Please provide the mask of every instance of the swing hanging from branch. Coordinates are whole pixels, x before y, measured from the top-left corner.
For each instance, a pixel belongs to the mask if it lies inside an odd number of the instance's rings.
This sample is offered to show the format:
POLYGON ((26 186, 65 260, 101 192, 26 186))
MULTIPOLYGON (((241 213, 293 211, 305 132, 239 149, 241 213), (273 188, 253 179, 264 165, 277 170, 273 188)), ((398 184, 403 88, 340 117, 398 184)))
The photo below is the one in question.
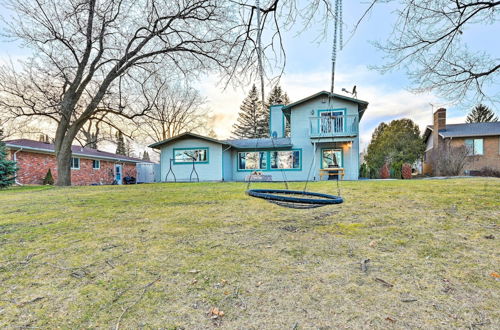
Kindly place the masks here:
MULTIPOLYGON (((343 199, 340 195, 339 179, 339 175, 336 176, 337 184, 337 196, 333 195, 306 191, 311 172, 315 164, 315 156, 313 158, 303 190, 289 190, 287 178, 283 168, 281 170, 286 189, 250 189, 250 184, 252 180, 252 174, 248 178, 247 190, 246 192, 249 196, 260 198, 283 207, 301 209, 307 209, 343 203, 343 199)), ((330 106, 333 96, 334 88, 335 68, 337 53, 337 43, 340 42, 340 49, 342 49, 342 0, 336 0, 335 7, 335 13, 334 34, 332 52, 332 69, 330 94, 328 102, 330 106)), ((260 1, 256 0, 257 35, 257 49, 258 67, 261 89, 262 106, 265 102, 264 89, 264 71, 262 61, 262 53, 261 40, 262 34, 260 1)), ((277 150, 272 137, 273 150, 277 150)), ((258 138, 256 144, 255 151, 258 151, 258 138)), ((317 148, 315 143, 314 152, 316 154, 317 148)))

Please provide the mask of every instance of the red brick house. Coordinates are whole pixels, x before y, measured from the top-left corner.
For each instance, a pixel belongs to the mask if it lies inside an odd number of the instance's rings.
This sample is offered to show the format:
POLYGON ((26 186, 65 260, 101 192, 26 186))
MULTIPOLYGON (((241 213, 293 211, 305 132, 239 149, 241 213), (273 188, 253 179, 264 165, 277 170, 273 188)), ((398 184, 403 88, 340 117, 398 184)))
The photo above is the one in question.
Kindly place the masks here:
POLYGON ((468 154, 468 159, 464 169, 464 174, 472 174, 485 168, 489 168, 500 171, 500 122, 473 123, 451 124, 446 124, 446 109, 440 108, 434 113, 433 124, 427 127, 424 133, 424 139, 426 146, 424 161, 424 174, 435 174, 432 165, 432 158, 436 157, 435 152, 439 153, 440 147, 446 143, 453 147, 466 146, 468 154))
MULTIPOLYGON (((136 172, 136 164, 145 162, 143 160, 89 148, 86 148, 73 145, 72 152, 71 180, 73 185, 112 184, 115 179, 117 184, 123 184, 123 177, 130 176, 137 177, 136 172)), ((18 184, 42 184, 48 170, 50 169, 55 180, 57 177, 57 164, 53 144, 46 143, 27 139, 20 139, 16 140, 4 141, 11 159, 16 161, 19 168, 16 180, 18 184)))

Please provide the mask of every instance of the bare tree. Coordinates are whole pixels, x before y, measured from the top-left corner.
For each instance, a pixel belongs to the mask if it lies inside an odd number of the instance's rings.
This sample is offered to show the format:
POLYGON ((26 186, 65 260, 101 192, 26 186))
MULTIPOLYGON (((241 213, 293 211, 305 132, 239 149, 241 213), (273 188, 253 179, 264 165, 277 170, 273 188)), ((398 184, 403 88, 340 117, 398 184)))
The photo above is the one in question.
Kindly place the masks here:
POLYGON ((148 112, 150 107, 139 109, 121 93, 122 85, 137 83, 138 77, 148 79, 158 66, 169 68, 191 78, 197 74, 216 69, 225 74, 229 81, 246 77, 252 78, 257 71, 257 53, 256 39, 259 31, 266 30, 270 35, 264 35, 263 54, 264 64, 267 68, 278 67, 282 73, 287 59, 282 40, 282 31, 302 23, 305 30, 314 22, 323 22, 325 37, 334 16, 332 0, 311 0, 302 5, 300 0, 263 0, 259 10, 253 0, 181 0, 175 1, 153 0, 3 0, 4 4, 15 15, 8 20, 8 34, 33 50, 33 56, 23 63, 23 70, 16 70, 13 65, 0 68, 0 107, 10 112, 12 116, 47 117, 56 123, 55 146, 58 169, 57 185, 71 185, 70 167, 71 145, 88 120, 99 120, 103 113, 134 119, 148 112), (258 9, 261 14, 260 26, 256 25, 255 14, 258 9))
POLYGON ((205 123, 206 112, 203 108, 205 100, 200 94, 198 90, 188 86, 184 86, 177 83, 169 84, 169 79, 157 74, 156 77, 144 85, 142 89, 142 93, 144 106, 150 109, 145 115, 137 118, 134 121, 140 132, 139 134, 145 136, 147 140, 155 142, 167 139, 179 134, 196 130, 202 127, 205 123))
MULTIPOLYGON (((482 50, 473 51, 467 44, 464 38, 473 25, 490 26, 491 45, 497 43, 497 31, 494 30, 500 17, 500 1, 428 0, 423 1, 403 0, 400 7, 396 12, 398 18, 394 26, 392 34, 386 43, 375 44, 387 54, 386 63, 378 68, 382 71, 404 68, 408 74, 416 92, 433 91, 450 100, 456 102, 466 99, 481 100, 486 98, 493 102, 498 102, 499 90, 494 86, 498 86, 500 73, 500 59, 482 50)), ((378 2, 394 2, 394 0, 373 0, 368 10, 372 9, 374 4, 378 2)))
POLYGON ((0 106, 17 116, 43 116, 56 121, 55 147, 58 169, 57 185, 71 185, 70 164, 72 142, 85 123, 103 112, 123 116, 131 119, 148 112, 147 108, 137 112, 122 101, 103 103, 109 93, 120 94, 121 77, 125 81, 131 76, 147 76, 155 65, 167 65, 185 74, 216 68, 226 70, 232 65, 231 53, 239 48, 234 42, 231 12, 223 2, 218 0, 192 0, 170 1, 143 0, 137 1, 113 0, 79 0, 75 1, 55 0, 36 1, 24 0, 5 0, 6 6, 16 14, 9 22, 9 32, 11 36, 19 39, 34 50, 34 56, 24 63, 22 72, 6 65, 0 71, 0 91, 4 96, 0 102, 0 106))
POLYGON ((465 145, 459 146, 452 146, 449 141, 445 141, 441 147, 437 151, 433 156, 433 166, 435 175, 454 176, 460 175, 463 171, 465 166, 469 160, 469 154, 467 149, 465 145))

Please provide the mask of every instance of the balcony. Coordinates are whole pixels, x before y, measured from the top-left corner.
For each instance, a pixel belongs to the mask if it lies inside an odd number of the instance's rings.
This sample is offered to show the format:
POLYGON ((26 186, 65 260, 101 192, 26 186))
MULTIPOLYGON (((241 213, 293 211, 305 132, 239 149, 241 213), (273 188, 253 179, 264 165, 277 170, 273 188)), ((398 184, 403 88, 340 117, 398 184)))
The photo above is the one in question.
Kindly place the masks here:
POLYGON ((310 124, 309 129, 311 138, 332 137, 350 137, 357 136, 359 131, 359 117, 356 115, 343 115, 335 116, 327 115, 323 115, 318 117, 310 117, 310 124))

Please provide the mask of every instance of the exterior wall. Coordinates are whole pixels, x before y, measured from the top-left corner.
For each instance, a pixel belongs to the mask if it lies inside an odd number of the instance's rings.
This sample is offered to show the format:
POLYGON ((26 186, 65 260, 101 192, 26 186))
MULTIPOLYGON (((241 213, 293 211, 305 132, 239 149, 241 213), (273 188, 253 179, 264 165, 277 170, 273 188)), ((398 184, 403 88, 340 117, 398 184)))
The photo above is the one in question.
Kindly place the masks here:
POLYGON ((284 137, 285 133, 285 118, 282 110, 283 106, 284 105, 271 105, 270 108, 269 132, 269 136, 272 137, 274 132, 276 133, 276 137, 279 138, 284 137))
MULTIPOLYGON (((485 167, 493 168, 500 171, 500 136, 489 136, 487 137, 473 137, 474 139, 483 138, 483 155, 468 156, 468 162, 465 166, 464 171, 475 171, 480 170, 485 167)), ((455 138, 451 140, 451 145, 455 147, 459 146, 463 146, 467 138, 455 138)))
MULTIPOLYGON (((198 174, 200 181, 222 181, 223 162, 222 155, 223 146, 220 144, 196 138, 187 138, 173 142, 161 148, 160 165, 161 163, 161 181, 166 181, 166 176, 170 167, 170 160, 173 159, 173 153, 175 148, 208 148, 208 163, 195 163, 195 168, 198 174)), ((192 163, 178 164, 172 164, 172 169, 178 181, 189 181, 192 168, 192 163)), ((168 182, 173 181, 173 176, 169 173, 168 182)))
MULTIPOLYGON (((478 171, 485 167, 493 168, 500 171, 500 136, 492 136, 482 137, 470 137, 473 138, 483 138, 483 155, 468 156, 468 162, 465 166, 464 173, 470 171, 478 171)), ((424 162, 424 174, 432 174, 432 157, 434 157, 433 148, 426 150, 424 162)), ((456 147, 463 146, 467 137, 462 137, 460 138, 455 138, 451 139, 451 146, 456 147)), ((439 144, 444 143, 443 139, 439 136, 439 144)), ((427 141, 432 140, 431 137, 427 141)))
MULTIPOLYGON (((57 164, 55 156, 51 154, 39 153, 21 151, 16 153, 16 158, 19 169, 17 173, 17 181, 22 184, 41 184, 50 168, 55 181, 57 178, 57 164)), ((100 169, 92 169, 92 159, 76 157, 80 159, 80 169, 71 169, 71 175, 72 185, 108 184, 112 183, 114 179, 114 162, 100 160, 100 169)), ((116 163, 122 165, 123 175, 127 175, 136 176, 136 167, 134 163, 116 163)), ((15 151, 11 150, 11 159, 15 151)))
MULTIPOLYGON (((302 175, 305 180, 311 162, 314 147, 310 135, 310 117, 318 117, 321 110, 335 109, 343 109, 345 115, 358 115, 358 105, 344 100, 333 99, 329 105, 327 98, 319 97, 294 107, 291 111, 291 141, 294 148, 301 148, 303 151, 303 163, 307 165, 302 175)), ((341 143, 344 155, 344 162, 343 166, 345 170, 345 180, 357 180, 359 176, 359 136, 356 136, 351 143, 341 143)), ((332 141, 339 141, 341 138, 322 138, 313 140, 318 142, 318 146, 316 154, 316 164, 312 175, 318 179, 321 160, 320 149, 332 146, 332 141)))
POLYGON ((234 166, 232 161, 233 159, 233 155, 232 148, 228 148, 230 149, 223 150, 223 158, 222 163, 223 169, 222 167, 223 176, 223 180, 226 181, 233 181, 233 170, 234 166))

